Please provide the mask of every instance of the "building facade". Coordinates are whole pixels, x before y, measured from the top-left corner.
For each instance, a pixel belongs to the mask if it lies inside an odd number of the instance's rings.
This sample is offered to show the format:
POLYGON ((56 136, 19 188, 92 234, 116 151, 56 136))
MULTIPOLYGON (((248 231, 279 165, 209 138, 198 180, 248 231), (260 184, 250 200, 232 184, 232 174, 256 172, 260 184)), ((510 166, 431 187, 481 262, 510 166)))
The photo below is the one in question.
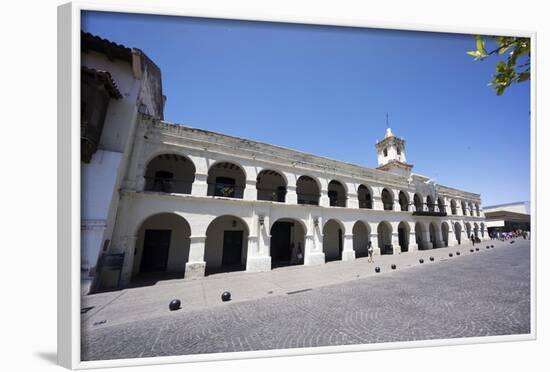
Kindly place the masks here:
MULTIPOLYGON (((103 233, 93 244, 81 245, 88 258, 86 270, 93 273, 95 290, 127 286, 142 276, 164 273, 173 277, 198 278, 215 273, 239 270, 255 272, 291 265, 320 265, 332 260, 353 260, 367 255, 368 242, 372 244, 375 254, 413 254, 417 251, 464 244, 472 234, 483 240, 487 237, 480 195, 437 184, 427 177, 412 173, 413 165, 406 162, 406 142, 387 129, 385 136, 375 144, 379 167, 373 169, 263 143, 166 122, 159 111, 140 109, 151 105, 151 100, 138 99, 134 104, 137 109, 129 121, 131 127, 123 154, 126 160, 118 164, 109 205, 114 214, 112 219, 105 219, 103 233), (118 270, 104 270, 112 256, 118 260, 118 270)), ((161 97, 160 82, 139 80, 150 97, 161 97)))
POLYGON ((519 202, 496 205, 488 206, 484 208, 487 229, 489 233, 504 232, 510 232, 519 230, 526 231, 530 231, 530 202, 526 201, 527 202, 519 202))

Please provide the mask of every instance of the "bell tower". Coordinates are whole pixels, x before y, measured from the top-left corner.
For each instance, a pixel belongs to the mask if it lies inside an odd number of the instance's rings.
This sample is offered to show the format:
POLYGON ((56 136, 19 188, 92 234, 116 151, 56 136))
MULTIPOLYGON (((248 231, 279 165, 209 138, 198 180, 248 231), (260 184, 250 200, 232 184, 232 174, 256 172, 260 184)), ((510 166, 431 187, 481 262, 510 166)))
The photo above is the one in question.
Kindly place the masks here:
POLYGON ((384 138, 376 143, 376 147, 378 158, 378 165, 377 169, 405 176, 409 176, 413 167, 413 165, 406 162, 405 140, 401 138, 395 137, 390 127, 388 125, 384 138))

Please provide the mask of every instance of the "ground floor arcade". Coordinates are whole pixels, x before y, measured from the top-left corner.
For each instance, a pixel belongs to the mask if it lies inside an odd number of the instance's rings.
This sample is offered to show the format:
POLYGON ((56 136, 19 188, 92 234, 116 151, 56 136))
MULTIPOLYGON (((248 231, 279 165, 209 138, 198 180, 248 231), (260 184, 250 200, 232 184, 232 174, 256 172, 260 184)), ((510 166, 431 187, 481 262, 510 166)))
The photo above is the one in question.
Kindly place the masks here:
MULTIPOLYGON (((161 198, 154 208, 142 208, 133 204, 122 205, 123 215, 127 213, 128 219, 124 223, 115 227, 112 250, 124 253, 124 263, 120 280, 117 285, 124 287, 141 278, 149 276, 161 276, 195 278, 230 271, 266 271, 284 266, 299 265, 314 265, 341 260, 345 261, 367 256, 369 243, 373 246, 374 255, 411 254, 418 250, 427 250, 467 243, 471 233, 484 239, 486 234, 483 222, 460 219, 452 220, 448 218, 417 216, 404 212, 356 212, 334 208, 304 207, 291 208, 266 205, 232 205, 232 201, 224 201, 215 206, 211 203, 198 204, 193 200, 187 200, 181 208, 169 211, 162 205, 166 198, 161 198)), ((103 277, 101 287, 114 287, 113 278, 103 277)))

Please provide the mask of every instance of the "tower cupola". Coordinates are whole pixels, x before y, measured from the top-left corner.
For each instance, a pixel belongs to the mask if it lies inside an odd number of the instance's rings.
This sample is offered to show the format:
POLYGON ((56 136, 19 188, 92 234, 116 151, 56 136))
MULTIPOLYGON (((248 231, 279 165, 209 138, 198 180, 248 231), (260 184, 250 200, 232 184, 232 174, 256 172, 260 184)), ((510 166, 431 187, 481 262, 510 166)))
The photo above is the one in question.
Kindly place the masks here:
POLYGON ((405 147, 406 143, 404 139, 396 137, 393 133, 391 128, 388 125, 384 138, 376 143, 376 147, 378 158, 378 169, 406 176, 409 176, 413 165, 406 162, 406 154, 405 147))

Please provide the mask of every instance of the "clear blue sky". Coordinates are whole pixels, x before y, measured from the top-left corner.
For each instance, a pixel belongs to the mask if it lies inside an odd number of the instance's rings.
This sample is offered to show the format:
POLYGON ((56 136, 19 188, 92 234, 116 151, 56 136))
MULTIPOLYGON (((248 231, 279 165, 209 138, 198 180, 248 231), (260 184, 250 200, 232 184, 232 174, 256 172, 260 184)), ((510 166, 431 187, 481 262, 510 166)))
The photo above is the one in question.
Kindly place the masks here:
POLYGON ((407 140, 407 160, 414 165, 414 172, 435 178, 438 183, 482 194, 483 205, 529 200, 530 170, 530 82, 513 86, 498 98, 487 84, 492 78, 496 61, 474 62, 465 52, 475 49, 473 36, 464 35, 304 25, 110 13, 86 12, 81 22, 84 30, 124 45, 141 49, 161 68, 164 93, 167 97, 165 117, 168 121, 265 142, 370 167, 376 167, 375 141, 384 137, 386 111, 394 134, 407 140))

